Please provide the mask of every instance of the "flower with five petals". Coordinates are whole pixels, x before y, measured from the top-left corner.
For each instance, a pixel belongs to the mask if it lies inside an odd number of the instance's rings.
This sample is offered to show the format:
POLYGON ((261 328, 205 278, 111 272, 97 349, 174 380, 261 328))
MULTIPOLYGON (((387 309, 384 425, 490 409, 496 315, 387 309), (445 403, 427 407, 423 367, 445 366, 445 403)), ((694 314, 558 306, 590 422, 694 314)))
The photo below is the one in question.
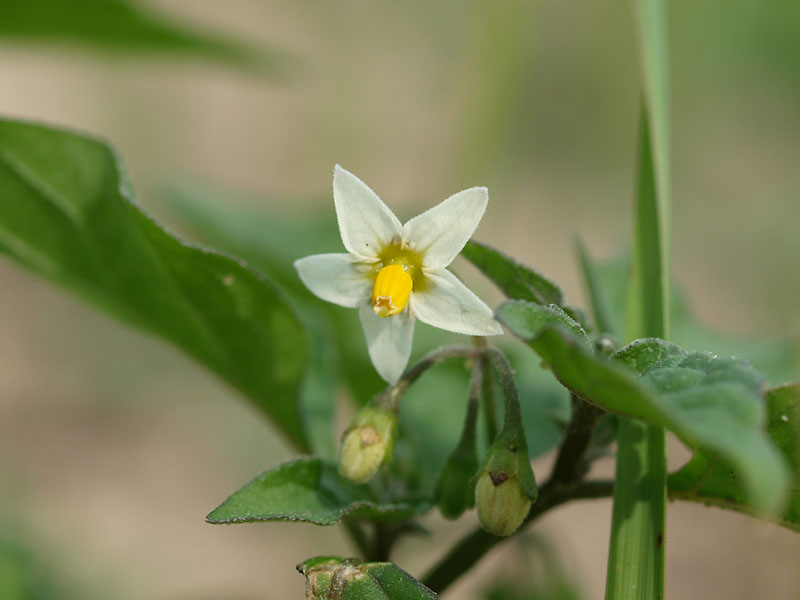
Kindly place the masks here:
POLYGON ((341 306, 358 308, 371 359, 378 373, 389 383, 396 382, 406 367, 410 354, 415 319, 442 329, 468 335, 485 336, 503 333, 491 309, 446 268, 459 253, 471 236, 482 217, 488 202, 488 190, 482 187, 471 188, 455 194, 434 207, 403 224, 369 187, 354 175, 337 165, 334 169, 333 188, 335 208, 342 241, 348 253, 315 255, 296 260, 295 266, 303 283, 318 297, 341 306))

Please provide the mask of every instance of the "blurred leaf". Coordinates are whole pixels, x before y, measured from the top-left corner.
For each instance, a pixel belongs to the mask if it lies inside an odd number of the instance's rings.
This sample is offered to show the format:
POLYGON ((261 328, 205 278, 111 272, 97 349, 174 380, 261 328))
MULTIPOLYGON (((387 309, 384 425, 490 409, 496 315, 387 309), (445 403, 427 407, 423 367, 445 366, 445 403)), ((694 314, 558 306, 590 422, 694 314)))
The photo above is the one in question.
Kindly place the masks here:
POLYGON ((0 539, 0 597, 4 600, 64 600, 74 596, 66 591, 60 581, 57 584, 51 574, 43 569, 30 550, 12 538, 6 537, 8 524, 4 524, 4 535, 0 539))
MULTIPOLYGON (((207 186, 185 184, 171 188, 165 195, 168 208, 175 214, 183 225, 212 245, 240 256, 269 275, 299 308, 308 325, 308 330, 331 329, 335 335, 326 336, 325 346, 314 346, 311 350, 329 353, 335 362, 334 371, 344 377, 358 403, 365 403, 386 385, 373 367, 369 359, 357 312, 322 301, 311 294, 301 282, 293 265, 294 260, 313 254, 344 251, 339 234, 332 201, 329 214, 323 216, 307 211, 295 214, 250 210, 239 207, 232 209, 232 193, 212 190, 207 186)), ((420 332, 416 332, 415 350, 420 351, 420 332)), ((283 205, 292 203, 283 199, 279 203, 283 205)))
POLYGON ((280 520, 299 521, 323 525, 338 523, 346 515, 362 517, 393 519, 403 519, 427 511, 430 507, 429 501, 415 500, 404 502, 379 503, 368 486, 356 484, 341 476, 335 465, 318 458, 300 457, 265 472, 233 494, 224 502, 207 516, 207 521, 214 524, 280 520))
POLYGON ((0 120, 0 242, 10 257, 43 276, 69 288, 130 323, 170 341, 239 389, 279 426, 298 447, 307 448, 307 437, 296 401, 308 358, 308 341, 294 312, 272 285, 243 264, 208 249, 189 245, 168 233, 137 206, 122 167, 112 150, 102 142, 72 133, 31 124, 0 120))
POLYGON ((275 71, 282 59, 276 54, 263 49, 257 50, 212 34, 197 32, 153 14, 134 3, 123 0, 80 0, 79 4, 58 0, 27 0, 0 2, 0 39, 42 42, 71 42, 106 51, 131 52, 174 53, 213 59, 266 72, 275 71))
POLYGON ((760 392, 761 376, 746 364, 732 359, 719 359, 707 354, 686 352, 673 344, 655 339, 639 340, 620 350, 612 361, 596 356, 585 341, 560 328, 546 326, 539 332, 529 330, 530 319, 521 314, 523 308, 531 312, 545 310, 534 304, 509 301, 498 309, 498 319, 525 340, 548 364, 559 381, 580 397, 610 411, 645 420, 672 430, 693 449, 702 448, 724 457, 744 480, 751 504, 757 513, 763 514, 778 507, 785 483, 785 469, 782 459, 762 430, 765 414, 760 392))
POLYGON ((361 562, 355 559, 346 559, 330 556, 323 556, 306 560, 297 567, 298 571, 306 577, 306 599, 311 600, 436 600, 439 596, 391 562, 361 562))
POLYGON ((453 451, 449 455, 438 477, 434 492, 434 499, 442 515, 449 519, 456 519, 466 510, 474 505, 474 486, 472 481, 478 469, 479 461, 477 451, 477 418, 484 386, 484 376, 481 362, 477 362, 471 377, 467 411, 460 440, 453 451))
POLYGON ((629 316, 640 310, 649 313, 640 315, 646 330, 631 330, 632 337, 654 336, 665 337, 669 335, 670 266, 671 188, 670 81, 667 6, 666 0, 632 0, 634 15, 634 27, 638 39, 644 97, 640 130, 640 144, 637 189, 637 203, 632 286, 634 295, 640 305, 629 306, 629 316), (663 331, 647 331, 648 318, 663 322, 663 331), (658 309, 663 313, 656 319, 658 309))
MULTIPOLYGON (((768 390, 766 395, 767 407, 767 432, 783 456, 790 468, 791 476, 788 504, 779 517, 779 522, 786 527, 800 531, 800 382, 768 390)), ((670 475, 668 482, 670 497, 699 502, 745 512, 751 512, 746 503, 745 490, 732 469, 716 455, 699 450, 688 463, 678 471, 670 475)))
MULTIPOLYGON (((671 340, 688 350, 705 350, 720 355, 746 358, 756 369, 764 373, 772 384, 781 384, 800 378, 800 350, 797 343, 787 339, 755 338, 751 336, 739 338, 712 330, 694 317, 685 290, 673 283, 671 306, 671 340)), ((630 260, 626 253, 607 260, 597 261, 584 252, 583 258, 585 269, 594 282, 595 291, 590 293, 594 310, 595 300, 607 310, 611 333, 620 336, 624 328, 628 274, 630 267, 630 260)))
MULTIPOLYGON (((643 110, 641 115, 638 159, 634 241, 628 290, 629 296, 626 317, 626 329, 622 338, 629 340, 645 337, 669 338, 670 264, 669 251, 669 198, 659 185, 666 186, 669 176, 668 161, 661 165, 655 164, 657 150, 664 151, 658 144, 667 142, 663 137, 669 134, 664 122, 661 138, 652 131, 653 124, 647 111, 643 110), (664 171, 658 172, 659 165, 664 171)), ((652 4, 651 0, 642 0, 640 4, 652 4)), ((654 35, 662 33, 658 30, 654 35)))
POLYGON ((523 590, 506 583, 498 585, 486 593, 485 600, 580 600, 582 596, 567 576, 561 576, 557 578, 551 576, 551 580, 544 585, 538 582, 534 588, 523 590))
POLYGON ((623 330, 626 298, 625 293, 627 286, 627 260, 625 271, 620 273, 621 277, 616 285, 605 285, 609 274, 601 271, 602 267, 592 260, 581 240, 577 238, 575 246, 582 272, 584 284, 588 294, 593 317, 596 329, 601 333, 608 333, 620 337, 623 330), (613 292, 617 293, 616 297, 611 296, 613 292))
POLYGON ((517 556, 513 556, 506 562, 504 570, 507 575, 498 577, 494 584, 483 594, 484 600, 579 600, 583 597, 576 584, 577 578, 575 572, 567 572, 551 540, 541 534, 530 533, 517 541, 517 556))
POLYGON ((555 304, 559 305, 563 303, 563 295, 558 286, 536 272, 497 250, 486 245, 473 241, 469 241, 460 254, 465 257, 494 282, 509 299, 525 300, 545 305, 550 304, 555 304))

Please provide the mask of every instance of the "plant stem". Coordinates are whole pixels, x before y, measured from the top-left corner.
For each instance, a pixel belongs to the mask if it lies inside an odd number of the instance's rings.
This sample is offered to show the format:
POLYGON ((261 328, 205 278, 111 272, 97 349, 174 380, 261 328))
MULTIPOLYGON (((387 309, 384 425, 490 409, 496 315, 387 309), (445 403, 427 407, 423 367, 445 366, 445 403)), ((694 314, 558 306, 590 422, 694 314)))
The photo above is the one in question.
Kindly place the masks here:
POLYGON ((371 553, 371 543, 360 522, 352 518, 346 517, 341 521, 350 537, 364 559, 368 559, 371 553))
MULTIPOLYGON (((640 51, 644 97, 642 112, 636 197, 633 263, 628 302, 628 339, 655 337, 667 339, 669 326, 670 272, 670 196, 669 66, 667 46, 667 0, 634 0, 635 25, 640 51)), ((664 595, 664 547, 666 488, 666 450, 664 429, 641 422, 622 418, 619 425, 617 462, 605 600, 663 599, 664 595)))
POLYGON ((666 458, 665 433, 663 428, 632 419, 621 419, 618 431, 618 447, 610 548, 606 587, 606 598, 663 598, 664 584, 664 534, 666 491, 666 458))
POLYGON ((573 395, 572 399, 573 413, 565 435, 564 442, 557 458, 550 480, 560 484, 570 484, 583 478, 588 470, 588 464, 584 459, 596 422, 603 413, 602 409, 588 403, 573 395))
MULTIPOLYGON (((495 400, 494 371, 490 367, 488 356, 484 355, 480 359, 483 369, 483 389, 484 411, 486 419, 486 434, 488 443, 491 444, 498 434, 499 430, 497 416, 497 410, 495 400)), ((486 349, 488 345, 485 337, 476 337, 476 346, 482 349, 486 349)))

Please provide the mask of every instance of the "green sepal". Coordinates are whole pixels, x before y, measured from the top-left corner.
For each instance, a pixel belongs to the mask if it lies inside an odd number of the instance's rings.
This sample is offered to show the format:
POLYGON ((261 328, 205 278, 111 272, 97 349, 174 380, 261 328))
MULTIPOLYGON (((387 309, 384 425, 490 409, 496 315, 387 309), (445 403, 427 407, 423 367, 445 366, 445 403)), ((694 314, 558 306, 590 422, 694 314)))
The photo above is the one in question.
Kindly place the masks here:
POLYGON ((474 478, 478 469, 479 460, 475 446, 475 433, 473 425, 472 436, 463 435, 459 444, 447 460, 440 473, 435 486, 434 499, 442 515, 449 519, 456 519, 466 510, 474 505, 474 478))
POLYGON ((362 408, 344 433, 339 455, 339 470, 342 475, 357 483, 363 483, 372 478, 382 465, 391 461, 395 445, 397 425, 397 413, 395 409, 384 404, 374 403, 362 408))
POLYGON ((521 428, 519 430, 503 429, 488 451, 480 468, 473 481, 474 483, 485 472, 489 473, 493 480, 497 481, 504 477, 508 478, 517 477, 524 493, 534 503, 538 496, 538 489, 534 473, 529 459, 526 439, 521 428))

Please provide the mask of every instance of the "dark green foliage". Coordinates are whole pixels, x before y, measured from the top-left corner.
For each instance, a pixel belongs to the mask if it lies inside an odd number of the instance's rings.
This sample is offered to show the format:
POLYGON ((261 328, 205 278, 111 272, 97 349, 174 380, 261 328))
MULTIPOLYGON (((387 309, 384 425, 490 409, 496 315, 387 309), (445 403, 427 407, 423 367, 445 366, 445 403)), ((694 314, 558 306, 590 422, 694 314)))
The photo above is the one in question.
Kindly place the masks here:
POLYGON ((208 515, 207 521, 214 524, 282 520, 307 522, 319 525, 330 525, 338 522, 346 515, 384 519, 403 519, 424 512, 431 506, 426 500, 413 500, 381 503, 367 486, 355 484, 340 475, 335 465, 318 458, 303 457, 295 459, 265 472, 233 494, 223 503, 208 515))
POLYGON ((187 244, 166 231, 135 203, 128 181, 115 154, 105 143, 72 133, 31 124, 0 120, 0 246, 11 258, 35 272, 70 289, 127 322, 170 341, 237 388, 277 424, 298 448, 308 448, 308 439, 298 400, 308 359, 308 341, 297 316, 278 291, 259 274, 242 263, 207 248, 187 244))

